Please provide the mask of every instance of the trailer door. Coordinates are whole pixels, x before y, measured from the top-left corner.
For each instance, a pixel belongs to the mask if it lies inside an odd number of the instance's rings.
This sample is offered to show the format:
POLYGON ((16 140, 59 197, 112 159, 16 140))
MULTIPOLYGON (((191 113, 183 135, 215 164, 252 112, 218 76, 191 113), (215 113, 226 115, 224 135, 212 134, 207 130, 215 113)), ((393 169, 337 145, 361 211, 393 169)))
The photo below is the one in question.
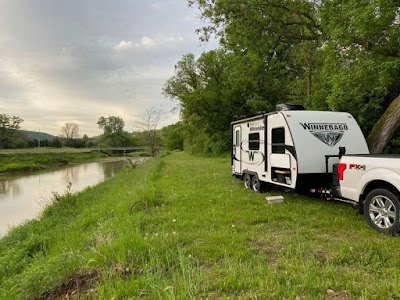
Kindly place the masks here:
POLYGON ((290 186, 294 185, 293 179, 294 176, 292 167, 294 167, 294 162, 287 148, 286 142, 288 133, 287 128, 281 120, 274 118, 275 123, 274 126, 269 127, 268 144, 269 150, 269 159, 271 179, 274 182, 290 186))
POLYGON ((233 173, 236 174, 241 174, 242 172, 241 166, 242 162, 241 140, 241 129, 240 125, 238 125, 234 127, 233 145, 232 148, 233 154, 232 152, 233 162, 233 173))

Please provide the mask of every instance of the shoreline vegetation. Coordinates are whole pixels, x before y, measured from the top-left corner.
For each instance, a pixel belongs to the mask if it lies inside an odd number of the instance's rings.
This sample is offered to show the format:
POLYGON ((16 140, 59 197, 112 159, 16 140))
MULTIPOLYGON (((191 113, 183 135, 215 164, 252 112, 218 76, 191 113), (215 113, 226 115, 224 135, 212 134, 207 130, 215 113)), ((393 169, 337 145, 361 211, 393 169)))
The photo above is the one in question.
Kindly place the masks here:
MULTIPOLYGON (((64 164, 89 162, 98 160, 109 157, 107 153, 99 151, 95 149, 84 149, 64 148, 60 149, 40 148, 41 149, 0 150, 0 175, 4 175, 10 173, 25 171, 34 171, 44 169, 50 167, 64 164)), ((143 154, 138 152, 132 155, 140 155, 143 154)), ((125 156, 128 158, 133 156, 125 156)))
POLYGON ((398 254, 398 238, 380 234, 372 230, 351 206, 275 190, 268 194, 258 194, 243 188, 242 182, 230 176, 230 166, 228 157, 211 158, 195 157, 183 152, 174 152, 145 162, 137 167, 127 166, 117 175, 96 186, 88 188, 77 194, 66 193, 45 209, 40 218, 11 229, 0 241, 0 299, 234 299, 394 299, 400 297, 400 258, 398 254), (265 195, 284 195, 284 203, 269 205, 265 199, 265 195))

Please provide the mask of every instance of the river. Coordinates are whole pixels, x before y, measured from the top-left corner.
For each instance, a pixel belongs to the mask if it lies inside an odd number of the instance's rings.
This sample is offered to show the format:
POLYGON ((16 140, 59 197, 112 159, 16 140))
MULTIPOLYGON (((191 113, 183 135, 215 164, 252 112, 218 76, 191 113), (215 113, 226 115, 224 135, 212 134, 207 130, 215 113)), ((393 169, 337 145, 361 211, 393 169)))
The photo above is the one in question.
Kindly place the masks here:
POLYGON ((78 192, 89 186, 95 185, 115 175, 122 167, 126 165, 127 160, 122 160, 102 161, 80 164, 67 165, 38 172, 20 173, 13 175, 0 176, 0 237, 5 235, 9 227, 20 224, 26 220, 32 219, 38 216, 45 206, 52 202, 51 201, 54 193, 63 194, 67 191, 67 187, 71 182, 71 192, 78 192))

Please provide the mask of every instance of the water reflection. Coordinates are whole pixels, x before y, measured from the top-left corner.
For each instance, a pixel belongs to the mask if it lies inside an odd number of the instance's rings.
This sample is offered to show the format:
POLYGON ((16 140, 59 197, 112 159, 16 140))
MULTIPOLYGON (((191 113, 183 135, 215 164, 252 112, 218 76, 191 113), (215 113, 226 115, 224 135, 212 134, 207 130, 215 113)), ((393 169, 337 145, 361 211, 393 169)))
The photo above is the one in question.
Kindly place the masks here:
POLYGON ((0 194, 9 194, 14 196, 20 194, 21 191, 18 183, 11 181, 0 181, 0 194))
POLYGON ((72 184, 71 191, 74 192, 80 191, 89 186, 91 186, 103 181, 113 176, 126 164, 126 160, 120 160, 118 161, 105 161, 75 165, 70 165, 51 170, 47 170, 39 172, 14 175, 12 176, 0 176, 0 237, 6 233, 8 227, 19 224, 25 220, 34 218, 38 215, 45 205, 49 203, 52 197, 52 193, 64 194, 68 183, 72 184))

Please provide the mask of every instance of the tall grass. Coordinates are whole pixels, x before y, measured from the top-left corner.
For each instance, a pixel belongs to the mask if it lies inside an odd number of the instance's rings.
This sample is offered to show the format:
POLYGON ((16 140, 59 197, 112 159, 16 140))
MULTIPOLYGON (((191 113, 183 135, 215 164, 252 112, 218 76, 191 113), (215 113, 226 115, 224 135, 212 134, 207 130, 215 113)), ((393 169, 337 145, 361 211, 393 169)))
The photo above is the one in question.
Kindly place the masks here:
POLYGON ((400 295, 400 260, 397 250, 399 242, 398 238, 379 234, 368 227, 364 219, 348 205, 314 199, 292 193, 272 192, 285 196, 284 204, 268 205, 263 194, 256 194, 242 187, 242 182, 230 176, 229 159, 192 157, 184 153, 174 153, 167 156, 147 161, 141 167, 127 167, 118 175, 79 194, 67 194, 45 210, 40 220, 31 221, 20 227, 12 229, 8 235, 0 240, 0 299, 30 299, 72 295, 92 299, 348 299, 398 299, 400 295))
POLYGON ((40 149, 42 150, 21 151, 23 150, 4 150, 0 151, 0 173, 20 171, 36 170, 45 168, 49 166, 62 164, 82 162, 95 160, 107 156, 103 154, 95 151, 93 151, 70 149, 64 151, 60 150, 40 149))

